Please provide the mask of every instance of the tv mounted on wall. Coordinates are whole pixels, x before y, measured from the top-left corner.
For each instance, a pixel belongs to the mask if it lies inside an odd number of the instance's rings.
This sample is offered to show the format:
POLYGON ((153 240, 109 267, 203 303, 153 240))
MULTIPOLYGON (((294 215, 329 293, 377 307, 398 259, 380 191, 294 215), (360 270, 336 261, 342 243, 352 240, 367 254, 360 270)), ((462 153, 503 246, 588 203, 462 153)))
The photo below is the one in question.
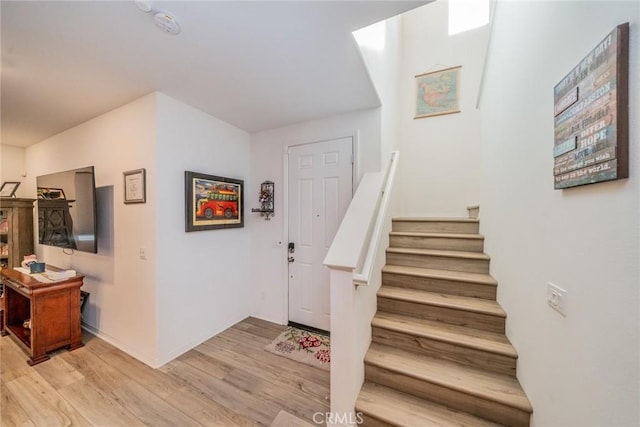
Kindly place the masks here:
POLYGON ((97 253, 97 244, 96 195, 94 170, 93 166, 40 176, 37 177, 38 202, 38 235, 40 244, 93 253, 97 253))

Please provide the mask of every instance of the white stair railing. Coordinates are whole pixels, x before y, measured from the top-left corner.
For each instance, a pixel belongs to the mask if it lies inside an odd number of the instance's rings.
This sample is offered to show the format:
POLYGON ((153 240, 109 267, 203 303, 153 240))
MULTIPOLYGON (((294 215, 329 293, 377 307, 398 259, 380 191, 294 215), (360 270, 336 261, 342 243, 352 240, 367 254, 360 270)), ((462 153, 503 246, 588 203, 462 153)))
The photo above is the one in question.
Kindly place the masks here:
POLYGON ((331 411, 333 418, 331 425, 354 425, 358 419, 354 411, 355 402, 364 379, 364 356, 371 341, 371 321, 376 311, 376 294, 381 283, 381 270, 385 260, 385 250, 388 246, 388 240, 391 227, 391 211, 393 191, 400 152, 393 151, 387 167, 384 171, 364 175, 352 200, 324 261, 324 265, 330 269, 331 329, 331 411))

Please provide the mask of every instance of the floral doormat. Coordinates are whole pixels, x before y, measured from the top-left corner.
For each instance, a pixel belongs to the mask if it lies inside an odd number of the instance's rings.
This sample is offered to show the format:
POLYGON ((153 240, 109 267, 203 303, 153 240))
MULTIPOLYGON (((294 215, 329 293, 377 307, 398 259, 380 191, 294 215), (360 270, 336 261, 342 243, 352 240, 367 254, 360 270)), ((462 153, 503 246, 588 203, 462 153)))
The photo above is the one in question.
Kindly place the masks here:
POLYGON ((293 327, 287 327, 275 340, 265 347, 265 350, 284 357, 326 370, 330 370, 330 339, 328 336, 311 332, 293 327))

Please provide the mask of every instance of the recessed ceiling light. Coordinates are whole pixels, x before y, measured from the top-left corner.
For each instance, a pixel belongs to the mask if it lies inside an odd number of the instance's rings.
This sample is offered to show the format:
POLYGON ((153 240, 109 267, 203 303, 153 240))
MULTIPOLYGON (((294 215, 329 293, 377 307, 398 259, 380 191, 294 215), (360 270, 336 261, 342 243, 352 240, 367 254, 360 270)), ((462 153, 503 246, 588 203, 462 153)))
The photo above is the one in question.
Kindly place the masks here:
POLYGON ((169 13, 165 12, 159 12, 154 15, 154 20, 156 25, 164 32, 173 35, 177 35, 180 31, 180 27, 177 21, 174 16, 169 13))

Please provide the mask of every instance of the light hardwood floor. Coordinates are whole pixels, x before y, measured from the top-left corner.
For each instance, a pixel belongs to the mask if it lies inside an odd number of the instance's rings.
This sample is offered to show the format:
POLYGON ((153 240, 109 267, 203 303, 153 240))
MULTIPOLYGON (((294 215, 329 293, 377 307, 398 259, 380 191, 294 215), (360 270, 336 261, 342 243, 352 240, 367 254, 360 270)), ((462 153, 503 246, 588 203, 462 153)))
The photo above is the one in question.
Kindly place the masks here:
POLYGON ((0 338, 0 423, 1 427, 18 426, 176 426, 288 426, 314 426, 314 414, 329 412, 329 373, 270 353, 263 350, 285 327, 253 318, 248 318, 155 371, 95 336, 85 333, 83 339, 85 346, 72 352, 64 350, 56 352, 50 360, 33 367, 27 365, 27 355, 8 337, 0 338))

